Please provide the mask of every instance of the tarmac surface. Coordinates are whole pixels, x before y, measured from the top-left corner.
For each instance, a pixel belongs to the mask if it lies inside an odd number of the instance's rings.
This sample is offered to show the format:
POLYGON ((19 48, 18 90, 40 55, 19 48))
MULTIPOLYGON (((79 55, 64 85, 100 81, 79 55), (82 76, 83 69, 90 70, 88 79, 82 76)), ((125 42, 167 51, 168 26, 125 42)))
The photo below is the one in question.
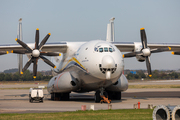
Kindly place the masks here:
MULTIPOLYGON (((6 88, 35 87, 39 86, 37 85, 39 84, 22 84, 24 85, 18 84, 0 84, 0 114, 3 113, 42 113, 57 112, 72 111, 81 110, 81 105, 86 105, 86 109, 89 110, 91 105, 94 105, 95 110, 108 109, 108 104, 106 103, 95 103, 94 100, 94 92, 86 93, 71 93, 70 96, 70 101, 54 101, 50 100, 50 93, 49 95, 46 89, 42 90, 44 91, 44 102, 42 103, 37 102, 31 103, 29 103, 29 97, 28 99, 29 89, 7 89, 6 88)), ((148 104, 152 104, 154 106, 162 104, 165 105, 180 105, 180 88, 163 88, 159 89, 128 89, 127 91, 123 92, 122 93, 122 100, 114 100, 111 102, 112 106, 112 109, 134 109, 134 104, 141 103, 141 108, 147 108, 148 104)), ((180 84, 180 81, 164 81, 148 82, 141 81, 137 82, 131 82, 128 84, 132 85, 136 85, 140 84, 144 85, 159 84, 180 84)))

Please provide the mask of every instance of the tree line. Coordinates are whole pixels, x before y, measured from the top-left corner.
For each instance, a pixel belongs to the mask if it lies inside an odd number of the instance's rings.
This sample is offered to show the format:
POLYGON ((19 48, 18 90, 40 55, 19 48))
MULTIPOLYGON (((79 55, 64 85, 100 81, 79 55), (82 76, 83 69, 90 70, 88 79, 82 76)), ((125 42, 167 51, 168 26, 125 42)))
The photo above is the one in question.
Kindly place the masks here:
POLYGON ((44 75, 40 72, 38 72, 36 77, 34 80, 33 75, 33 73, 28 70, 27 70, 22 74, 24 75, 20 75, 18 72, 12 73, 0 73, 0 81, 32 81, 36 80, 40 81, 43 80, 47 81, 51 79, 52 77, 52 75, 44 75))
MULTIPOLYGON (((152 71, 152 77, 149 77, 143 73, 146 71, 140 70, 136 70, 136 74, 131 73, 129 72, 125 74, 128 80, 141 79, 142 79, 142 78, 146 80, 147 79, 160 80, 164 79, 168 80, 173 79, 180 79, 180 73, 175 72, 173 71, 169 72, 156 70, 152 71)), ((49 74, 50 75, 44 75, 40 72, 37 73, 36 79, 33 78, 33 73, 28 70, 26 70, 23 75, 19 75, 19 73, 18 72, 12 73, 0 73, 0 81, 32 81, 36 80, 41 81, 49 81, 53 76, 49 74)))
POLYGON ((152 79, 159 80, 166 79, 164 80, 176 79, 180 79, 180 73, 179 73, 172 71, 173 72, 162 71, 156 70, 152 71, 152 77, 150 77, 144 74, 144 71, 140 70, 135 72, 137 73, 135 74, 130 73, 130 72, 126 75, 128 80, 139 79, 143 79, 141 78, 146 79, 152 79))

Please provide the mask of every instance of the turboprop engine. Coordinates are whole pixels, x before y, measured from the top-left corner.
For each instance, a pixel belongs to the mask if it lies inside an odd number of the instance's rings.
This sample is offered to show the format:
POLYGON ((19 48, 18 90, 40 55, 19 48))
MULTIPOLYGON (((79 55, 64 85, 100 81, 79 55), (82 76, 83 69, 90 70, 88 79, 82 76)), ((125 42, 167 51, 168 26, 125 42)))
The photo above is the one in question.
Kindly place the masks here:
POLYGON ((135 57, 136 55, 137 60, 141 62, 146 61, 146 64, 149 77, 153 76, 152 75, 150 60, 150 57, 151 53, 157 53, 165 51, 167 51, 171 50, 171 47, 166 47, 158 48, 150 49, 147 44, 147 40, 145 30, 146 29, 142 28, 140 30, 141 40, 142 44, 140 43, 136 43, 136 42, 134 43, 135 47, 133 52, 124 54, 123 57, 135 57))
POLYGON ((128 81, 126 77, 124 77, 126 76, 122 74, 120 78, 119 78, 117 82, 105 89, 109 91, 119 92, 124 91, 128 89, 128 81))
MULTIPOLYGON (((135 41, 134 45, 135 43, 134 52, 140 52, 144 49, 143 48, 141 43, 136 43, 135 41)), ((140 62, 144 62, 145 61, 145 57, 142 55, 136 55, 136 59, 140 62)), ((146 51, 145 50, 145 52, 146 52, 146 51)))
POLYGON ((49 82, 47 88, 49 93, 57 93, 59 92, 64 93, 62 92, 66 93, 76 90, 77 90, 78 86, 78 82, 79 83, 77 79, 76 79, 68 72, 64 72, 60 74, 59 75, 52 78, 49 82))

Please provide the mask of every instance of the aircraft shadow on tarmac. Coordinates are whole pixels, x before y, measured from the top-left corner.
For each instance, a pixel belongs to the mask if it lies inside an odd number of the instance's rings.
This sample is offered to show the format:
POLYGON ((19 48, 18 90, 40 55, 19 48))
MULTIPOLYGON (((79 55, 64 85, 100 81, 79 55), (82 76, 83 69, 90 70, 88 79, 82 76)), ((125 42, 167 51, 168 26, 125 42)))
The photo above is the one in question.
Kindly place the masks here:
POLYGON ((5 95, 3 96, 8 96, 21 97, 25 97, 30 95, 28 94, 19 94, 21 95, 17 94, 19 95, 5 95))
MULTIPOLYGON (((87 95, 83 94, 79 93, 81 94, 70 94, 70 99, 68 101, 82 102, 89 103, 94 103, 94 94, 89 94, 87 95)), ((126 99, 122 99, 120 100, 112 100, 112 103, 117 103, 128 100, 126 99)), ((47 100, 52 101, 50 98, 50 94, 46 96, 49 96, 45 99, 47 100)), ((60 101, 58 102, 62 102, 64 101, 60 101)))
POLYGON ((180 98, 180 92, 178 91, 155 91, 151 92, 134 92, 122 93, 122 97, 132 97, 136 99, 137 98, 180 98))
MULTIPOLYGON (((157 98, 180 98, 180 92, 178 91, 154 91, 152 92, 123 92, 122 95, 122 99, 120 100, 112 100, 112 103, 117 103, 125 101, 127 101, 127 99, 125 98, 140 99, 157 98)), ((83 102, 90 103, 94 103, 94 94, 90 93, 84 94, 86 93, 82 93, 76 94, 72 93, 71 92, 69 101, 83 102)), ((1 100, 28 100, 29 98, 28 99, 29 94, 18 94, 16 95, 3 95, 6 96, 10 96, 14 98, 12 99, 8 98, 0 99, 1 100)), ((44 94, 44 99, 50 101, 51 101, 50 96, 51 98, 50 94, 44 94)), ((61 102, 60 100, 59 102, 61 102)))

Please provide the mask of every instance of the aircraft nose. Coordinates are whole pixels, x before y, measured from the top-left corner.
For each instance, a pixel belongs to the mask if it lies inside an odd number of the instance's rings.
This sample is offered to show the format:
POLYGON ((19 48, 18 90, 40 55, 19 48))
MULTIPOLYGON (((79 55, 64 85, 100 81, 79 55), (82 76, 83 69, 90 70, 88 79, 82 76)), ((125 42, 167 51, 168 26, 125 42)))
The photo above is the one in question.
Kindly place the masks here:
POLYGON ((110 56, 106 55, 108 56, 105 56, 103 57, 100 65, 99 66, 100 70, 104 75, 105 73, 105 76, 107 80, 110 79, 111 79, 112 74, 116 71, 117 63, 116 65, 114 59, 110 56))
POLYGON ((115 67, 115 62, 113 58, 111 56, 107 55, 106 57, 105 55, 102 59, 102 67, 105 68, 110 68, 108 69, 113 68, 115 67))

